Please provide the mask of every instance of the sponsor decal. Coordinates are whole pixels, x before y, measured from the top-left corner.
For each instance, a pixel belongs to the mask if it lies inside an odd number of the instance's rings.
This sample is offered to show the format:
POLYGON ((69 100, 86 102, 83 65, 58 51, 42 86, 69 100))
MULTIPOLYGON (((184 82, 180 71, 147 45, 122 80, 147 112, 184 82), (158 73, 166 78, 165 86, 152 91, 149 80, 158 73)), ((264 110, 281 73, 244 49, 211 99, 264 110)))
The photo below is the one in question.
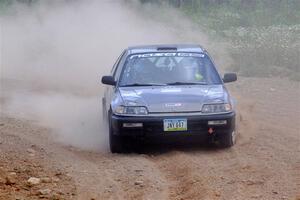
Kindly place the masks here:
POLYGON ((201 53, 148 53, 144 54, 137 54, 130 56, 130 59, 139 58, 157 57, 199 57, 203 58, 205 55, 201 53))

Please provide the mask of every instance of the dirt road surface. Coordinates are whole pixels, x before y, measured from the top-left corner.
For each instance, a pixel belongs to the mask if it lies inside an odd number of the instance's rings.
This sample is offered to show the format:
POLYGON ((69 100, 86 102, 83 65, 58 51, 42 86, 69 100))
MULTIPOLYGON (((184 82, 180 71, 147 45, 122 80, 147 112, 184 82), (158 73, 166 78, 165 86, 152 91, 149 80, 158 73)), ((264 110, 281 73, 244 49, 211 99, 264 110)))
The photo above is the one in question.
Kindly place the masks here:
MULTIPOLYGON (((300 200, 300 83, 278 78, 245 78, 241 77, 238 82, 229 85, 230 91, 238 99, 239 119, 239 136, 237 144, 232 149, 220 149, 203 147, 197 145, 171 146, 156 146, 152 148, 148 148, 140 154, 134 153, 119 155, 106 152, 90 152, 57 143, 50 136, 50 129, 39 125, 31 121, 9 116, 2 112, 0 122, 0 199, 99 199, 201 199, 217 200, 222 199, 281 199, 300 200), (28 186, 27 180, 31 177, 47 177, 51 179, 34 186, 28 186), (7 177, 12 171, 16 174, 14 183, 7 183, 7 177), (42 194, 41 189, 50 189, 42 194)), ((2 95, 1 102, 1 107, 8 103, 2 95)))

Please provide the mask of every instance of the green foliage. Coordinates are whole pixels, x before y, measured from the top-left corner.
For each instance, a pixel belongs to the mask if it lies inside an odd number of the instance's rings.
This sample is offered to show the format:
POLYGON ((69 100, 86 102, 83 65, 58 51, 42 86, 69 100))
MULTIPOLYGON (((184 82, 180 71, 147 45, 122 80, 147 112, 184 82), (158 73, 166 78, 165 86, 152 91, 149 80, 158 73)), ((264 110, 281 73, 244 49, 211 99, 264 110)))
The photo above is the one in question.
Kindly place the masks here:
POLYGON ((300 0, 262 0, 258 1, 254 0, 186 0, 182 2, 181 10, 198 22, 202 24, 203 23, 214 29, 223 29, 227 27, 238 26, 247 27, 256 26, 283 25, 292 25, 299 24, 300 20, 300 0))
POLYGON ((4 12, 5 10, 12 2, 11 0, 0 0, 0 13, 4 12))
POLYGON ((40 0, 0 0, 0 15, 6 12, 7 12, 7 11, 10 7, 11 6, 15 4, 16 3, 21 3, 25 4, 30 5, 37 2, 38 1, 40 0))
POLYGON ((223 40, 231 44, 229 50, 234 62, 231 69, 245 76, 278 76, 289 77, 295 80, 300 80, 300 0, 218 0, 184 0, 181 6, 180 10, 192 19, 202 27, 206 27, 211 37, 223 40))

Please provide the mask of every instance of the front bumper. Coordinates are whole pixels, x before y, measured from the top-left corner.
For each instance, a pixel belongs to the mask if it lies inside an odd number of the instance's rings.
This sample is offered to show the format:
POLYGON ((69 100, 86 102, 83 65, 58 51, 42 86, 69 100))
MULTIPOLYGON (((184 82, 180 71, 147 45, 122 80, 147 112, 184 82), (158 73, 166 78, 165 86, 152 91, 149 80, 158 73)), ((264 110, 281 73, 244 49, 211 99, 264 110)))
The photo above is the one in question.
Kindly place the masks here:
POLYGON ((151 137, 162 136, 178 135, 193 136, 191 135, 202 136, 217 135, 226 133, 231 132, 235 129, 235 111, 230 113, 209 115, 185 116, 148 116, 144 117, 134 116, 120 116, 112 115, 111 120, 112 129, 112 133, 116 135, 129 136, 151 137), (164 119, 171 119, 182 118, 187 119, 187 131, 165 132, 163 129, 164 125, 163 124, 164 119), (212 121, 213 120, 225 120, 228 122, 223 125, 208 125, 208 121, 212 121), (141 123, 144 125, 141 127, 123 127, 123 123, 141 123), (209 133, 210 127, 213 132, 209 133))

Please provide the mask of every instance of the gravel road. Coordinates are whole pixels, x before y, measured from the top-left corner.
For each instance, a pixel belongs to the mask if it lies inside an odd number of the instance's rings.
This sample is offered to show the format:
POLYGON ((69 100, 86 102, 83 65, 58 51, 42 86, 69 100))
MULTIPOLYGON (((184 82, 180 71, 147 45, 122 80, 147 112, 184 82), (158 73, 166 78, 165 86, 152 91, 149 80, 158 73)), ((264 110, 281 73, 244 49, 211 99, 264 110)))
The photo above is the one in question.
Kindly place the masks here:
MULTIPOLYGON (((300 199, 300 83, 278 78, 240 78, 238 82, 229 85, 230 92, 238 99, 239 119, 239 136, 237 144, 232 149, 219 149, 187 144, 183 145, 153 145, 146 148, 140 153, 133 153, 120 155, 109 153, 105 151, 97 152, 83 150, 56 142, 51 135, 51 129, 31 121, 1 113, 0 128, 0 199, 37 199, 41 198, 52 199, 164 199, 291 199, 300 199), (28 186, 27 181, 29 177, 49 177, 51 181, 33 186, 28 186), (6 181, 7 177, 10 172, 15 172, 17 177, 15 183, 9 185, 6 181), (49 189, 49 193, 41 194, 41 189, 49 189)), ((2 94, 1 101, 1 108, 7 104, 7 100, 2 94)))

